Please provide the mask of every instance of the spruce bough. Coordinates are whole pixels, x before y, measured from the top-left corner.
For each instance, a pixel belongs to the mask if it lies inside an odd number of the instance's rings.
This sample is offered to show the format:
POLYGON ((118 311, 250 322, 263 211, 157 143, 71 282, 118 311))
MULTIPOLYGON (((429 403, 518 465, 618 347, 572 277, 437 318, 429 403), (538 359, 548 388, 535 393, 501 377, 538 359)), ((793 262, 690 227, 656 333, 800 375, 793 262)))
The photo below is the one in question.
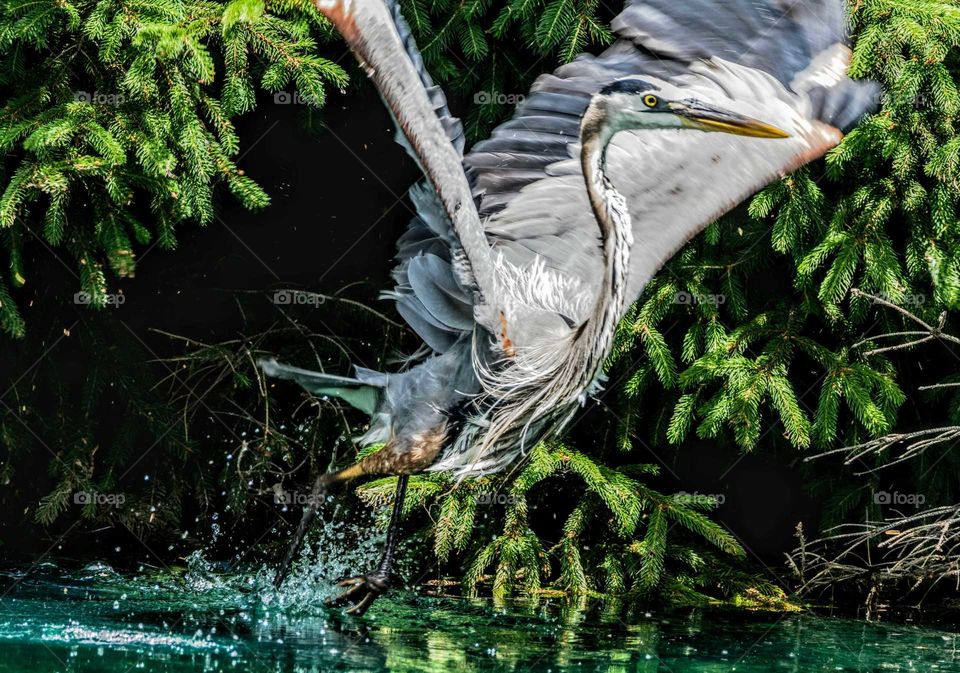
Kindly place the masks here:
POLYGON ((0 279, 0 328, 10 336, 23 336, 26 328, 9 291, 30 281, 22 262, 24 246, 38 244, 65 249, 73 260, 80 287, 95 308, 106 305, 109 273, 122 277, 134 274, 137 251, 154 243, 168 250, 176 246, 176 227, 187 220, 204 225, 214 220, 213 190, 221 183, 245 206, 256 210, 269 204, 269 196, 235 164, 242 143, 230 119, 254 108, 256 85, 272 93, 291 86, 311 105, 323 105, 326 86, 344 86, 347 75, 338 65, 317 55, 318 43, 330 30, 309 0, 205 2, 174 0, 108 0, 53 3, 11 0, 0 11, 0 84, 7 100, 0 110, 0 148, 5 153, 0 200, 0 233, 10 265, 6 280, 0 279))

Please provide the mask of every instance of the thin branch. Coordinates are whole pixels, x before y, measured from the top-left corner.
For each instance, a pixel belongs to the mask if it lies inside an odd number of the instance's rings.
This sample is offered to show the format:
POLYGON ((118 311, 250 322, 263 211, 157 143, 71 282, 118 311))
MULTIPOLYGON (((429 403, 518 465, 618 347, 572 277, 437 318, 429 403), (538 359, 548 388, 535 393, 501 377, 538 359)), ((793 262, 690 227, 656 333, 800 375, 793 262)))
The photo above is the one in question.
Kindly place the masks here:
POLYGON ((919 386, 918 389, 919 391, 923 391, 946 388, 960 387, 960 382, 950 382, 946 383, 941 383, 923 386, 919 386))
POLYGON ((875 585, 885 582, 898 583, 907 582, 909 592, 922 584, 936 583, 952 578, 955 583, 960 583, 960 505, 951 505, 922 511, 911 515, 900 515, 881 521, 867 521, 862 524, 849 524, 829 530, 827 536, 809 543, 800 535, 800 544, 788 557, 788 563, 802 581, 800 591, 806 593, 842 582, 871 577, 875 585))
POLYGON ((805 458, 805 462, 811 461, 838 454, 845 454, 844 464, 849 465, 871 455, 878 456, 894 446, 905 444, 905 451, 894 460, 878 467, 854 473, 858 476, 870 474, 919 456, 931 447, 960 439, 960 426, 944 426, 920 430, 908 433, 894 433, 862 443, 822 452, 805 458))
POLYGON ((908 310, 881 297, 867 293, 857 288, 853 288, 850 292, 855 296, 867 298, 880 305, 890 308, 923 327, 925 331, 912 331, 896 332, 879 335, 860 341, 852 347, 857 348, 877 339, 904 336, 923 336, 923 338, 910 341, 906 343, 874 349, 864 353, 865 357, 893 351, 904 350, 929 341, 937 339, 948 341, 960 345, 960 338, 943 332, 947 315, 945 311, 940 314, 936 328, 929 324, 908 310))
POLYGON ((928 332, 934 332, 936 329, 906 309, 878 296, 867 293, 857 288, 852 288, 850 291, 852 295, 859 296, 871 299, 875 303, 888 307, 900 313, 909 319, 921 325, 928 332))

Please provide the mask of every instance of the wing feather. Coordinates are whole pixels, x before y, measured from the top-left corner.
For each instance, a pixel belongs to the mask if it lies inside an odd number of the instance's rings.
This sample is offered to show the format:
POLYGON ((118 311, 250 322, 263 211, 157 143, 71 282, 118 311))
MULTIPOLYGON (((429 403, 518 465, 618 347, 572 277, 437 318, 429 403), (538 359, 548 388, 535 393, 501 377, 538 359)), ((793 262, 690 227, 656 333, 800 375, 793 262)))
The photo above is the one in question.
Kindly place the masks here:
MULTIPOLYGON (((433 84, 396 0, 318 0, 317 6, 333 24, 363 65, 393 115, 403 143, 421 166, 432 189, 422 197, 412 228, 426 228, 448 247, 448 254, 443 256, 457 277, 464 292, 481 296, 493 294, 496 286, 492 256, 475 205, 474 198, 461 161, 463 144, 462 126, 450 113, 442 90, 433 84)), ((399 285, 394 294, 405 318, 434 347, 450 340, 437 338, 432 313, 422 311, 409 295, 416 295, 409 286, 399 285)), ((404 240, 413 242, 419 254, 426 240, 424 231, 404 240)), ((401 268, 415 256, 400 249, 401 268)), ((398 268, 397 277, 409 279, 408 269, 398 268)))
MULTIPOLYGON (((608 152, 608 174, 629 205, 634 229, 628 292, 634 298, 663 263, 709 223, 776 178, 824 154, 843 137, 840 128, 859 119, 875 100, 876 85, 848 81, 843 12, 841 0, 734 0, 718 4, 713 0, 635 0, 612 22, 619 40, 600 56, 583 55, 553 73, 540 77, 512 120, 495 130, 491 139, 478 144, 464 159, 488 238, 503 264, 525 267, 539 263, 566 278, 575 278, 593 298, 599 293, 602 262, 598 229, 588 202, 578 161, 579 137, 572 130, 596 91, 629 74, 683 88, 688 94, 777 125, 793 135, 778 141, 684 131, 627 132, 616 135, 608 152)), ((577 297, 565 313, 579 322, 588 303, 577 297)))

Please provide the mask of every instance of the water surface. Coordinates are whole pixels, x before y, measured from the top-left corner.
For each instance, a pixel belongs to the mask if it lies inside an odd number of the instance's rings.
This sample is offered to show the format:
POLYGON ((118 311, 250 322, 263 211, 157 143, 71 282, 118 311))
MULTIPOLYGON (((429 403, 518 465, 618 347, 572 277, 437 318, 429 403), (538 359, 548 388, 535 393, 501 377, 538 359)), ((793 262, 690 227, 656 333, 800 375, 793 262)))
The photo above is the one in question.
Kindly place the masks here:
POLYGON ((543 671, 678 673, 736 671, 741 673, 854 671, 869 672, 914 671, 925 672, 960 671, 960 643, 954 632, 906 625, 869 623, 809 615, 745 615, 709 610, 647 610, 598 602, 576 607, 562 601, 518 602, 495 608, 489 601, 426 597, 401 592, 379 602, 364 619, 352 619, 322 608, 318 585, 288 596, 271 593, 262 574, 217 575, 202 569, 122 577, 103 565, 69 573, 52 565, 32 570, 0 573, 0 672, 96 671, 103 673, 206 671, 282 672, 359 671, 543 671))

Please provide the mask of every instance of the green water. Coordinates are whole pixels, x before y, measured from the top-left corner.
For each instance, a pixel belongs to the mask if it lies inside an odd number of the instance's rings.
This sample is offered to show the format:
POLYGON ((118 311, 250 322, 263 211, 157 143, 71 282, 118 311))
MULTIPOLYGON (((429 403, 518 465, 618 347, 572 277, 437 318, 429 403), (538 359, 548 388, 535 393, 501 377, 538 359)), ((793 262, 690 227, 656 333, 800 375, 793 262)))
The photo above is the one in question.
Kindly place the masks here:
POLYGON ((562 602, 514 603, 496 608, 488 602, 397 593, 377 604, 364 619, 350 619, 321 608, 317 586, 285 597, 264 589, 264 575, 221 575, 195 570, 122 577, 101 565, 70 573, 49 565, 25 575, 22 571, 0 573, 0 671, 94 671, 112 673, 195 671, 296 672, 333 671, 586 671, 678 673, 736 671, 743 673, 845 671, 960 671, 960 642, 955 632, 891 624, 877 624, 804 615, 738 615, 703 610, 664 611, 597 603, 574 607, 562 602))

